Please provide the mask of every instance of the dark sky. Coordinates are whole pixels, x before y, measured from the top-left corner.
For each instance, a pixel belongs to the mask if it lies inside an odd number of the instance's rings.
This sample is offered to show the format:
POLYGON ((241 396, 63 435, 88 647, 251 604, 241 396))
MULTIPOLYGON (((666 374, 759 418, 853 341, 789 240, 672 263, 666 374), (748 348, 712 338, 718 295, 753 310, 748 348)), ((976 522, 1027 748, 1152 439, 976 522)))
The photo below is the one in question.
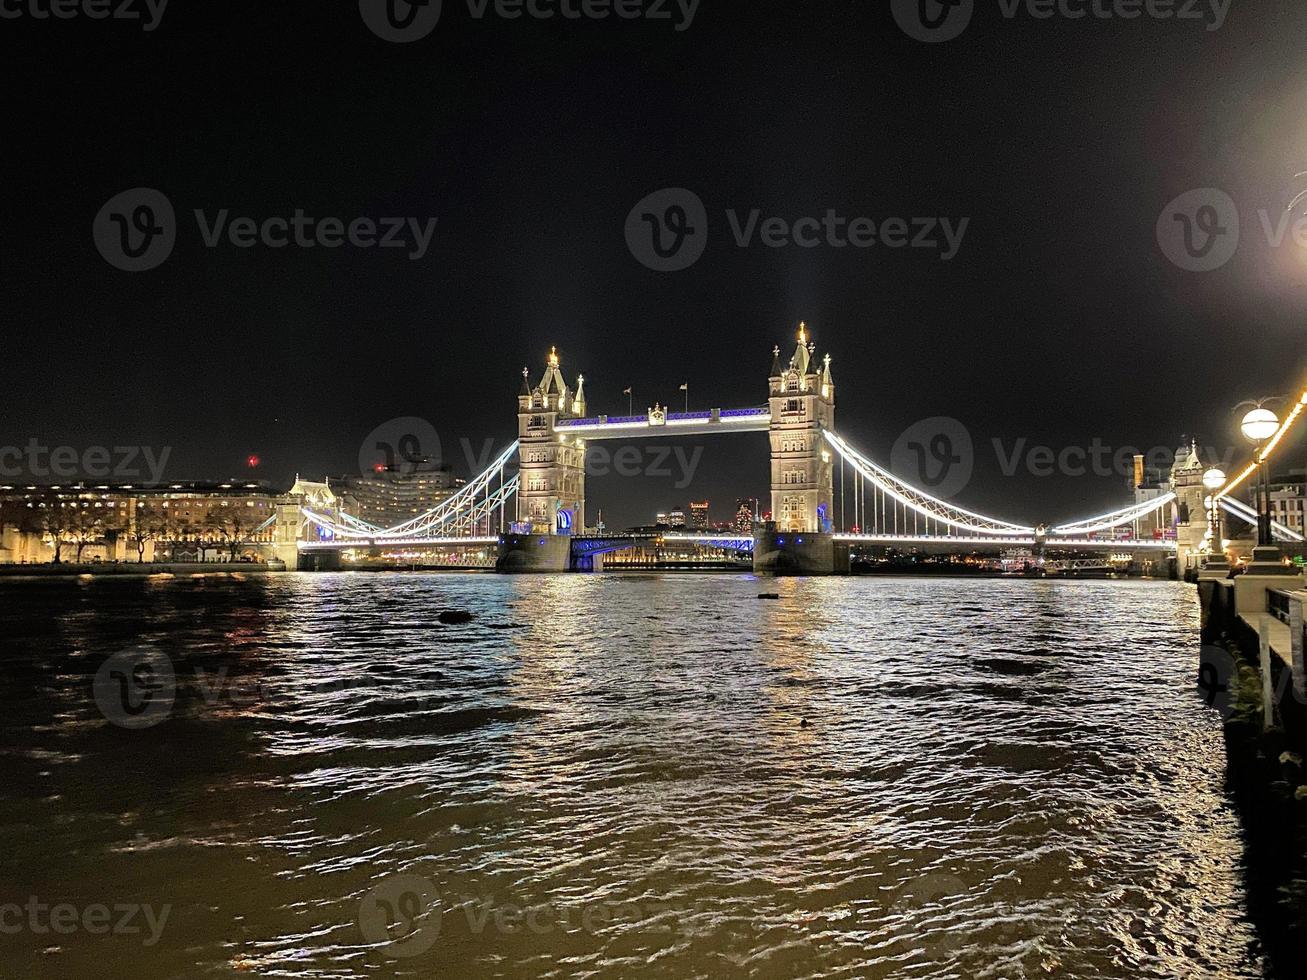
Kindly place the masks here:
MULTIPOLYGON (((1122 504, 1120 478, 1004 474, 994 446, 1175 446, 1186 433, 1218 446, 1238 445, 1230 408, 1244 398, 1286 391, 1305 380, 1307 248, 1268 245, 1258 210, 1277 221, 1307 168, 1307 4, 1235 1, 1219 31, 1204 21, 1004 18, 998 0, 978 0, 969 29, 949 43, 923 44, 900 31, 886 2, 702 3, 686 31, 667 21, 475 19, 464 0, 448 0, 431 36, 410 44, 385 43, 366 28, 356 2, 172 1, 153 32, 132 21, 0 19, 0 62, 6 66, 0 219, 5 370, 0 445, 172 447, 167 478, 200 479, 245 474, 244 458, 257 452, 263 479, 355 471, 363 437, 396 416, 429 419, 460 469, 459 437, 512 439, 521 366, 537 374, 556 343, 569 381, 584 371, 593 411, 626 412, 625 386, 635 386, 637 409, 690 383, 692 407, 762 404, 773 343, 790 350, 800 318, 834 359, 840 433, 880 460, 907 426, 932 415, 956 418, 975 440, 975 475, 956 501, 1012 519, 1064 519, 1122 504), (403 250, 204 247, 193 210, 236 216, 437 217, 430 252, 415 262, 403 250), (792 219, 822 215, 968 218, 966 237, 950 262, 925 249, 735 246, 726 210, 792 219), (109 266, 94 246, 91 223, 111 196, 142 185, 163 191, 179 216, 176 249, 158 269, 132 274, 109 266), (660 274, 637 263, 623 237, 627 213, 647 194, 668 186, 693 189, 708 208, 708 248, 690 269, 660 274), (1196 274, 1171 264, 1153 230, 1167 201, 1203 186, 1226 190, 1242 213, 1240 251, 1219 270, 1196 274)), ((614 525, 644 522, 656 508, 709 497, 720 520, 735 497, 767 490, 765 436, 710 440, 689 488, 672 477, 592 479, 590 502, 614 525)))

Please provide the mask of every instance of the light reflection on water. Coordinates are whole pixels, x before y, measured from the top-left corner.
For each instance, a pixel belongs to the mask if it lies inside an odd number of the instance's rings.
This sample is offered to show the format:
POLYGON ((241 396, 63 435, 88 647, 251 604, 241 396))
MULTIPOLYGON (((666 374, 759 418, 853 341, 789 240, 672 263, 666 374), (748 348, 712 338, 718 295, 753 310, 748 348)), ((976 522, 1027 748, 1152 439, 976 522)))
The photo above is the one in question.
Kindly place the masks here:
POLYGON ((0 934, 0 959, 24 976, 423 976, 1092 977, 1261 976, 1253 931, 1245 920, 1238 821, 1223 795, 1220 727, 1191 690, 1198 616, 1192 591, 1170 583, 852 578, 766 581, 723 575, 497 577, 373 575, 4 583, 0 611, 7 685, 0 812, 0 901, 171 905, 160 940, 147 949, 138 936, 0 934), (90 678, 108 655, 139 643, 166 652, 180 681, 170 717, 145 731, 109 725, 91 697, 90 678), (406 957, 359 917, 378 897, 396 902, 394 938, 418 915, 406 957), (477 614, 468 625, 439 625, 434 613, 455 606, 477 614), (430 894, 394 892, 397 875, 413 876, 430 894))

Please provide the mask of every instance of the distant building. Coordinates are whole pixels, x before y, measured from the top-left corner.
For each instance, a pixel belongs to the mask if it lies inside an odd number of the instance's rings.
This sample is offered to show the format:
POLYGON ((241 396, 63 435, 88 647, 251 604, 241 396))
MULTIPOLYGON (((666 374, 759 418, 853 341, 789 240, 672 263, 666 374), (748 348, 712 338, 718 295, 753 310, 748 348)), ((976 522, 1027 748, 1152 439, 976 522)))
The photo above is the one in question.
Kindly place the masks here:
POLYGON ((379 468, 372 473, 361 476, 348 475, 333 481, 333 485, 353 498, 356 508, 352 515, 381 528, 392 527, 433 509, 455 492, 461 482, 454 477, 449 467, 436 464, 427 457, 414 463, 379 468))
POLYGON ((1300 534, 1307 534, 1307 486, 1299 484, 1272 485, 1271 494, 1271 514, 1273 520, 1300 534))
POLYGON ((734 523, 734 529, 738 535, 752 535, 753 527, 758 518, 758 502, 756 498, 743 498, 736 500, 736 513, 734 523))
POLYGON ((44 486, 0 486, 0 563, 43 563, 55 560, 68 561, 206 560, 266 556, 282 543, 294 561, 294 540, 286 534, 298 529, 298 507, 293 508, 295 522, 278 521, 286 495, 264 483, 213 483, 187 482, 154 486, 87 484, 44 486))
POLYGON ((691 529, 698 530, 705 530, 709 529, 709 502, 705 501, 700 503, 692 502, 689 504, 690 514, 690 520, 689 525, 691 529))
POLYGON ((667 523, 670 528, 677 529, 684 529, 686 525, 686 519, 684 513, 679 506, 671 510, 667 515, 667 523))

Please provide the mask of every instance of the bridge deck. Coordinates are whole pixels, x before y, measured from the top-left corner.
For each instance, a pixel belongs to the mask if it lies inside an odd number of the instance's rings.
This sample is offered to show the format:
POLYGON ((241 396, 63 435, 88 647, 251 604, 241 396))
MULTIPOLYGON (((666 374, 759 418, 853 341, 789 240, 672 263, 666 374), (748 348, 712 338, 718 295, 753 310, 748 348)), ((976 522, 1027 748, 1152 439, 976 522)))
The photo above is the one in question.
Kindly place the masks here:
POLYGON ((638 438, 663 435, 690 436, 744 432, 769 431, 771 420, 769 408, 716 409, 694 412, 669 412, 664 415, 606 416, 558 421, 556 430, 585 439, 638 438))

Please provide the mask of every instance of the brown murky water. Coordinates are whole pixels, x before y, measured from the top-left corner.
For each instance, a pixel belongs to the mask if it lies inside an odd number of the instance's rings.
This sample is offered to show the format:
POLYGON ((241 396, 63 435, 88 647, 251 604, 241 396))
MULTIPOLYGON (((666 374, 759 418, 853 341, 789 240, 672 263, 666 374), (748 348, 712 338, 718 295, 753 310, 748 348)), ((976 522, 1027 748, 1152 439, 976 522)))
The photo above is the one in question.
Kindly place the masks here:
POLYGON ((384 575, 0 582, 4 716, 0 792, 0 974, 7 977, 845 977, 1259 977, 1264 971, 1245 907, 1239 822, 1222 792, 1223 754, 1217 717, 1193 693, 1198 611, 1190 589, 1170 583, 978 581, 866 578, 774 581, 723 575, 501 577, 384 575), (434 614, 453 606, 474 612, 472 623, 441 626, 434 614))

